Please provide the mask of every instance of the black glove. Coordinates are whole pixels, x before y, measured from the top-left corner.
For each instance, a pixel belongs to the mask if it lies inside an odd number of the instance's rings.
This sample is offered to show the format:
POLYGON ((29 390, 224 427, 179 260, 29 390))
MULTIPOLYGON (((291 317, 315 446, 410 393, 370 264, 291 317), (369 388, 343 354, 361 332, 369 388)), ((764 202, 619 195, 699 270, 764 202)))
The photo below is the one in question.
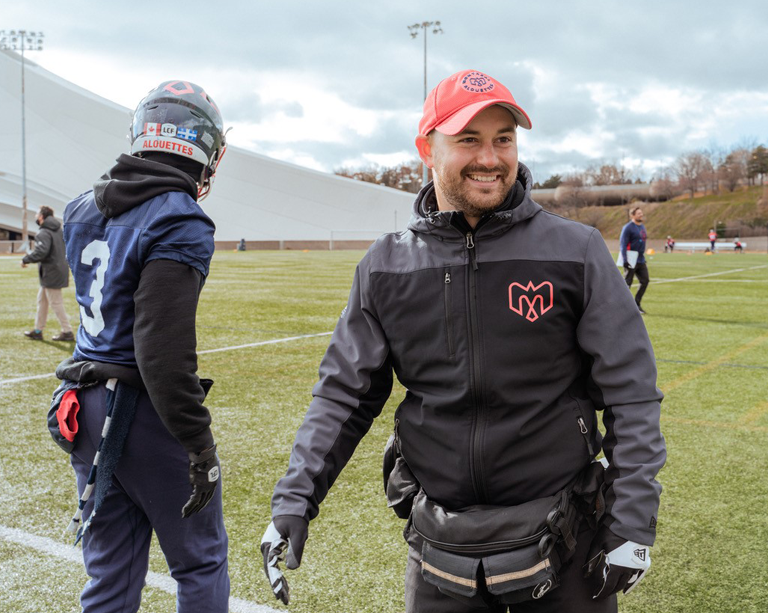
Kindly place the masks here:
POLYGON ((627 540, 616 535, 603 525, 599 529, 592 542, 584 569, 584 577, 592 576, 595 587, 593 599, 600 600, 605 598, 622 590, 625 594, 630 592, 644 577, 651 565, 650 554, 650 547, 627 540))
POLYGON ((284 515, 275 517, 268 527, 261 541, 261 551, 263 556, 265 573, 269 581, 276 598, 287 605, 289 601, 289 587, 282 571, 278 566, 279 562, 285 561, 287 569, 296 569, 300 565, 305 543, 308 537, 308 521, 302 517, 296 516, 284 515))
POLYGON ((212 498, 218 484, 220 475, 220 464, 216 452, 216 444, 199 454, 190 453, 189 479, 193 487, 192 495, 182 510, 182 517, 186 518, 204 509, 212 498))

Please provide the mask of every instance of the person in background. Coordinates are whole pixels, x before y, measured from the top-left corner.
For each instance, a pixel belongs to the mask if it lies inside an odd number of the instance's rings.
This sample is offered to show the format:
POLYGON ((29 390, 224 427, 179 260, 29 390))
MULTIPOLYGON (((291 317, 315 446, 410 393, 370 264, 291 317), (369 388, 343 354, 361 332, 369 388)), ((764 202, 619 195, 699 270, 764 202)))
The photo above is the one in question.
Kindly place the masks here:
POLYGON ((710 243, 710 251, 714 253, 715 249, 715 245, 717 237, 717 233, 715 232, 714 228, 710 228, 708 235, 708 236, 710 243))
POLYGON ((635 302, 640 312, 644 314, 647 313, 640 304, 649 282, 649 276, 645 256, 647 234, 644 224, 644 214, 641 208, 636 206, 630 210, 630 220, 622 229, 620 240, 620 247, 622 255, 623 266, 625 270, 625 282, 630 289, 635 276, 637 276, 640 286, 635 296, 635 302), (637 252, 637 261, 632 265, 627 259, 627 250, 637 252))
POLYGON ((666 242, 665 245, 665 252, 667 252, 671 253, 674 251, 675 243, 674 239, 670 236, 667 236, 666 242))
POLYGON ((743 251, 743 246, 741 242, 739 237, 736 237, 734 241, 734 251, 737 252, 742 253, 743 251))
POLYGON ((51 338, 55 341, 74 341, 73 330, 64 306, 62 289, 68 287, 69 274, 62 231, 62 223, 55 218, 53 210, 47 206, 42 206, 36 216, 36 222, 40 229, 35 238, 35 247, 33 251, 22 258, 21 267, 25 268, 31 263, 38 263, 40 287, 37 298, 37 310, 34 329, 23 333, 29 340, 43 340, 43 331, 47 322, 49 305, 52 308, 60 324, 61 332, 51 338))

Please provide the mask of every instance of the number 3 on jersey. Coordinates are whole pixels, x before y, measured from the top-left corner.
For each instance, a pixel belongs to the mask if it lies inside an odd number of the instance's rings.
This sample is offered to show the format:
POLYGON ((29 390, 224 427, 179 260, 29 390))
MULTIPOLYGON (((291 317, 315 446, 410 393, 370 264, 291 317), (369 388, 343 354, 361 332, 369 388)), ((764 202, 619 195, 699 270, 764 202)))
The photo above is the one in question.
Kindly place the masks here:
POLYGON ((81 323, 91 337, 96 337, 105 329, 105 324, 101 310, 101 306, 103 298, 102 291, 105 281, 105 274, 109 263, 110 251, 108 243, 102 240, 94 240, 83 249, 81 256, 81 263, 92 267, 95 260, 99 260, 95 273, 95 278, 91 284, 88 295, 93 299, 90 308, 92 315, 87 314, 84 306, 80 306, 81 323))

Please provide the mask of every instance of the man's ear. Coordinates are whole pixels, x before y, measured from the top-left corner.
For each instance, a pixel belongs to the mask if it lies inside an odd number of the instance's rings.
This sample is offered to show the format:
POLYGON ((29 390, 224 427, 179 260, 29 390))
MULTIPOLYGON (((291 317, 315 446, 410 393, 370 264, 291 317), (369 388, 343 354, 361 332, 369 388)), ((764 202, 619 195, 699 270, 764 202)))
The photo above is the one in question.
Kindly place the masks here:
POLYGON ((418 135, 415 140, 415 144, 419 153, 419 155, 424 164, 429 168, 433 168, 431 145, 427 136, 423 135, 418 135))

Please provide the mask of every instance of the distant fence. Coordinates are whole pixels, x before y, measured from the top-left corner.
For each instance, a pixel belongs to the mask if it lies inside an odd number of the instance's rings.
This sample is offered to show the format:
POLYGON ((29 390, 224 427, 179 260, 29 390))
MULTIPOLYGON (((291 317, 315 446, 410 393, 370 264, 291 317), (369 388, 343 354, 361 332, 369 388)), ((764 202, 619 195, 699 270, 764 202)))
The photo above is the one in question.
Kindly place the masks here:
MULTIPOLYGON (((19 240, 0 240, 0 254, 20 254, 24 253, 22 248, 25 241, 19 240)), ((31 247, 34 248, 34 240, 31 238, 30 243, 31 247)))
MULTIPOLYGON (((245 250, 326 250, 330 251, 339 250, 365 250, 382 235, 388 232, 388 230, 348 230, 329 230, 329 240, 282 240, 258 241, 244 240, 245 250)), ((215 241, 216 250, 238 250, 241 241, 215 241)))
MULTIPOLYGON (((366 250, 376 239, 337 240, 337 239, 327 241, 319 240, 286 240, 264 241, 245 241, 245 250, 307 250, 311 251, 320 250, 326 251, 337 250, 366 250)), ((225 251, 236 251, 241 241, 215 241, 215 246, 216 250, 225 251)))

